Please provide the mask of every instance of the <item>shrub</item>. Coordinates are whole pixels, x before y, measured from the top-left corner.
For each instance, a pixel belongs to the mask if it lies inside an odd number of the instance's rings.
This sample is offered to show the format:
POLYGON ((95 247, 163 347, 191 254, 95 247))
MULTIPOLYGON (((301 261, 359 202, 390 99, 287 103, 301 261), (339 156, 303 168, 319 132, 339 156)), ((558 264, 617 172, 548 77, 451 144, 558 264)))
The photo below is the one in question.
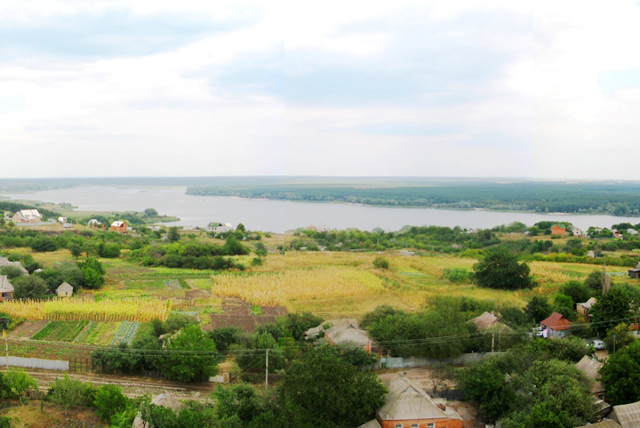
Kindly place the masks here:
POLYGON ((22 276, 22 272, 18 267, 9 265, 1 268, 0 269, 0 275, 5 275, 7 276, 9 280, 22 276))
POLYGON ((65 408, 88 407, 92 407, 95 397, 96 391, 91 383, 85 383, 79 380, 73 380, 66 374, 63 379, 56 379, 50 388, 47 396, 50 401, 65 408))
POLYGON ((121 389, 116 385, 110 384, 101 386, 95 393, 95 398, 93 402, 96 414, 104 421, 111 422, 112 417, 117 414, 125 411, 129 402, 128 398, 122 394, 121 389))
POLYGON ((389 267, 389 261, 381 256, 378 256, 374 259, 373 263, 374 267, 378 268, 379 269, 388 269, 389 267))
POLYGON ((3 387, 2 396, 3 398, 18 399, 22 399, 26 398, 29 389, 37 389, 37 383, 32 377, 21 369, 11 368, 3 377, 3 387))
POLYGON ((454 283, 463 283, 467 281, 469 277, 469 274, 466 269, 462 268, 445 268, 442 273, 442 277, 454 283))

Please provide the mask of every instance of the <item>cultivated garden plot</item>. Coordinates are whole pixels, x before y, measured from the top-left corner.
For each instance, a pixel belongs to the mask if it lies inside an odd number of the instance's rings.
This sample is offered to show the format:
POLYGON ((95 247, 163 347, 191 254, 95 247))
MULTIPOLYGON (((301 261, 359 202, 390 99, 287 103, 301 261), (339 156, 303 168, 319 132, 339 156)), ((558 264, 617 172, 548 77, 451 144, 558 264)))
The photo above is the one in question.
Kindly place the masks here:
POLYGON ((177 279, 167 279, 163 281, 164 285, 167 290, 181 290, 183 289, 180 283, 177 279))
POLYGON ((120 322, 93 322, 76 338, 75 343, 90 345, 105 346, 111 344, 117 331, 122 323, 120 322))
POLYGON ((130 346, 133 341, 140 326, 140 322, 133 322, 125 321, 122 322, 115 335, 112 341, 111 345, 116 345, 120 343, 125 343, 130 346))
POLYGON ((51 321, 42 329, 31 338, 35 340, 59 341, 66 342, 73 342, 76 337, 86 328, 91 321, 85 320, 83 321, 51 321))

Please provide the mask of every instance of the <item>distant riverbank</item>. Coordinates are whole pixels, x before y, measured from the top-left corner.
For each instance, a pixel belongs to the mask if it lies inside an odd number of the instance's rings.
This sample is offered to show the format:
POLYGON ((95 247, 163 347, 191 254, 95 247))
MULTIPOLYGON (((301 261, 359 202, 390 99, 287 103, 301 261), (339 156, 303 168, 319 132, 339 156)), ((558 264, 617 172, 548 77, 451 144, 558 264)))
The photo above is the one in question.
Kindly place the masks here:
POLYGON ((251 230, 269 231, 279 233, 310 225, 335 229, 357 228, 363 230, 370 230, 379 227, 387 231, 399 230, 406 225, 432 225, 469 228, 487 228, 518 221, 530 226, 539 221, 555 221, 570 222, 581 228, 596 227, 607 227, 620 222, 639 223, 639 218, 588 214, 545 214, 519 211, 459 210, 410 207, 391 207, 321 202, 296 202, 259 198, 249 199, 226 196, 203 196, 186 194, 186 187, 145 187, 80 186, 18 194, 3 194, 6 198, 60 203, 66 202, 78 207, 78 211, 143 211, 148 208, 153 208, 163 215, 179 217, 180 221, 170 224, 205 227, 214 221, 236 224, 242 223, 251 230))

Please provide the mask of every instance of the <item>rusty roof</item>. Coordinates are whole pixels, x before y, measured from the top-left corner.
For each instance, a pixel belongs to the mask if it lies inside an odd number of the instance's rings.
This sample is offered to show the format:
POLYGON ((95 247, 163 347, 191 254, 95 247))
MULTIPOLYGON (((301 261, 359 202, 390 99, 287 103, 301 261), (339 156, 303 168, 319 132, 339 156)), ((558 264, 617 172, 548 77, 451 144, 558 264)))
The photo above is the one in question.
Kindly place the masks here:
POLYGON ((572 325, 572 323, 566 319, 561 314, 557 312, 553 312, 549 317, 539 323, 544 326, 548 327, 554 330, 565 330, 569 329, 572 325))

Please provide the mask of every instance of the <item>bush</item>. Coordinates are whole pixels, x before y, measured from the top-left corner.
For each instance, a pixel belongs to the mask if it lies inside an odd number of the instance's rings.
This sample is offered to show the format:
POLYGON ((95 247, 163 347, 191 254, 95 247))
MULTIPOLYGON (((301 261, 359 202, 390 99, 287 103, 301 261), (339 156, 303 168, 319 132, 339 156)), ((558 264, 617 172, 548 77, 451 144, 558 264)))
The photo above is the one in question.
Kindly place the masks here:
POLYGON ((444 279, 448 279, 450 282, 457 283, 463 283, 467 281, 469 277, 467 270, 463 268, 445 268, 443 271, 442 276, 444 279))
POLYGON ((128 398, 122 394, 121 389, 116 385, 110 384, 101 386, 95 393, 95 398, 93 402, 96 414, 104 421, 111 422, 112 417, 117 414, 125 411, 129 402, 128 398))
POLYGON ((56 379, 51 386, 47 395, 48 400, 55 404, 59 405, 65 408, 89 407, 93 406, 96 391, 91 383, 85 383, 79 380, 73 380, 66 374, 63 379, 56 379))
POLYGON ((388 269, 389 267, 389 261, 381 256, 377 256, 373 261, 374 268, 375 267, 379 269, 388 269))
POLYGON ((21 369, 11 368, 2 378, 3 383, 2 396, 3 398, 16 399, 27 399, 28 390, 38 388, 36 381, 28 374, 21 369))
POLYGON ((5 275, 7 276, 9 280, 20 277, 23 273, 18 267, 9 265, 7 266, 3 266, 0 270, 0 275, 5 275))

